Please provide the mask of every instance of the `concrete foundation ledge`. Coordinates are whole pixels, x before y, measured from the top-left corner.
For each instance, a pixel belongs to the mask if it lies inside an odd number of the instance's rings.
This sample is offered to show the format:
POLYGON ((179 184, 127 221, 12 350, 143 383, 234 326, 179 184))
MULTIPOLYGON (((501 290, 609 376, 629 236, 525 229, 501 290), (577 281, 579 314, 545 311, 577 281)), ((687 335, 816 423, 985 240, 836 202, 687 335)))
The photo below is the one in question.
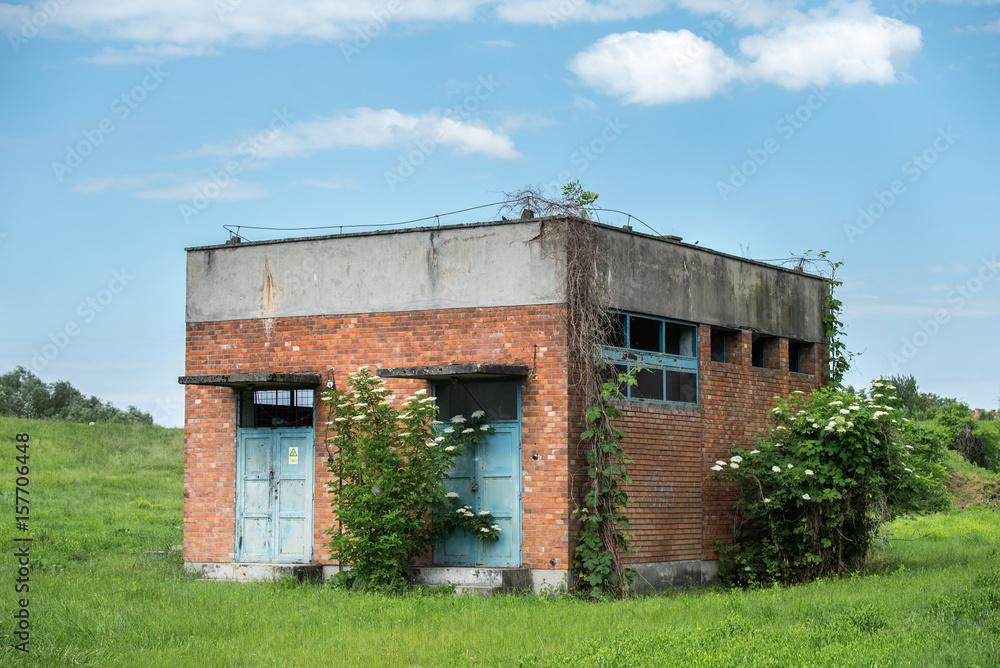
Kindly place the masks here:
POLYGON ((635 564, 627 565, 637 572, 632 584, 632 589, 637 593, 643 593, 695 586, 705 586, 718 584, 718 561, 694 560, 659 562, 635 564))
POLYGON ((473 568, 451 567, 422 567, 416 569, 416 583, 433 586, 446 584, 455 586, 459 592, 478 593, 485 595, 491 593, 511 593, 533 589, 530 568, 473 568))
POLYGON ((302 580, 309 580, 318 581, 322 576, 323 568, 321 564, 271 564, 249 563, 209 563, 189 562, 185 564, 185 572, 199 574, 202 579, 209 580, 249 581, 274 580, 286 577, 292 577, 302 580))

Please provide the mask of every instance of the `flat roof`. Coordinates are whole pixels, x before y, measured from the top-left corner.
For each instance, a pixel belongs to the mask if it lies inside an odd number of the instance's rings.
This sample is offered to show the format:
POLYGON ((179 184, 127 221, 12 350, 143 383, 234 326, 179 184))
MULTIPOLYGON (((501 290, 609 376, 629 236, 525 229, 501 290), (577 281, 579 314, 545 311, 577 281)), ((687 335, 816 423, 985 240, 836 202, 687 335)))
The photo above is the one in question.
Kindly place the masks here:
POLYGON ((663 243, 671 244, 714 255, 747 263, 824 281, 825 277, 807 272, 734 255, 698 245, 683 242, 680 237, 672 235, 653 235, 566 215, 446 225, 412 227, 397 229, 297 237, 257 241, 245 241, 233 244, 227 243, 205 246, 185 247, 185 252, 233 249, 244 247, 311 242, 326 240, 421 233, 469 228, 518 225, 552 221, 575 221, 592 224, 596 227, 621 234, 629 235, 663 243))

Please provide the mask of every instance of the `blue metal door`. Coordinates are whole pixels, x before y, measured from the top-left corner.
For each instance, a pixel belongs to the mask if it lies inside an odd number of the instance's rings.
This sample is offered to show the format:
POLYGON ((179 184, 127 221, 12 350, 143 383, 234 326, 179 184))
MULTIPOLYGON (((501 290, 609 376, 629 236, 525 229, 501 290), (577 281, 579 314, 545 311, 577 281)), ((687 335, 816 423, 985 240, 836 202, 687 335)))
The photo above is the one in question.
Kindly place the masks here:
POLYGON ((496 430, 461 458, 456 458, 445 487, 451 492, 456 492, 463 504, 471 505, 474 512, 490 511, 501 528, 499 541, 484 543, 462 528, 451 533, 434 551, 434 562, 441 565, 497 567, 519 566, 521 560, 520 421, 496 421, 489 424, 496 430))
POLYGON ((268 429, 242 429, 238 431, 236 514, 236 541, 235 558, 237 562, 260 563, 309 563, 312 557, 312 498, 313 428, 268 429))

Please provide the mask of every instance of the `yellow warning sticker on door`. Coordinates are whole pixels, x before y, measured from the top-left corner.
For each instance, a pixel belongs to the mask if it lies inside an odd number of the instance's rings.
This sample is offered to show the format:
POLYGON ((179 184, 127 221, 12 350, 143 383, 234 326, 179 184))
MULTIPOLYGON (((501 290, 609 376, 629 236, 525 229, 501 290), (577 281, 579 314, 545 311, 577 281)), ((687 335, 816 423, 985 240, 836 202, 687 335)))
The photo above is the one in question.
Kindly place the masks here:
POLYGON ((297 448, 293 447, 289 447, 288 462, 290 465, 294 465, 298 463, 298 459, 297 448))

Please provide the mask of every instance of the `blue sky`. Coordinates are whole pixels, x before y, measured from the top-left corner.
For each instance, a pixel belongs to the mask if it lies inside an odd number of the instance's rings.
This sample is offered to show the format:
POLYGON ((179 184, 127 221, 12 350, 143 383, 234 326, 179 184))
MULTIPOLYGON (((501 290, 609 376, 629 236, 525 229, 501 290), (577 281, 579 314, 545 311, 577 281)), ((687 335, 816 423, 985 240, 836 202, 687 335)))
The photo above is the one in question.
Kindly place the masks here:
MULTIPOLYGON (((1000 151, 1000 1, 798 2, 794 0, 526 1, 447 0, 330 2, 50 0, 0 6, 0 91, 0 172, 4 205, 0 223, 0 275, 7 286, 0 331, 0 371, 22 364, 47 381, 65 379, 86 392, 151 411, 161 424, 182 425, 185 247, 221 243, 229 237, 222 225, 281 227, 391 223, 494 202, 530 184, 546 189, 577 179, 601 195, 598 204, 631 213, 654 230, 722 251, 770 261, 820 249, 839 261, 849 349, 862 352, 848 381, 859 385, 880 374, 914 374, 922 389, 991 408, 1000 401, 996 327, 1000 318, 1000 191, 996 158, 1000 151)), ((445 224, 494 218, 496 208, 441 218, 445 224)), ((244 229, 253 240, 291 235, 244 229)), ((625 218, 604 213, 603 221, 621 225, 625 218)))

